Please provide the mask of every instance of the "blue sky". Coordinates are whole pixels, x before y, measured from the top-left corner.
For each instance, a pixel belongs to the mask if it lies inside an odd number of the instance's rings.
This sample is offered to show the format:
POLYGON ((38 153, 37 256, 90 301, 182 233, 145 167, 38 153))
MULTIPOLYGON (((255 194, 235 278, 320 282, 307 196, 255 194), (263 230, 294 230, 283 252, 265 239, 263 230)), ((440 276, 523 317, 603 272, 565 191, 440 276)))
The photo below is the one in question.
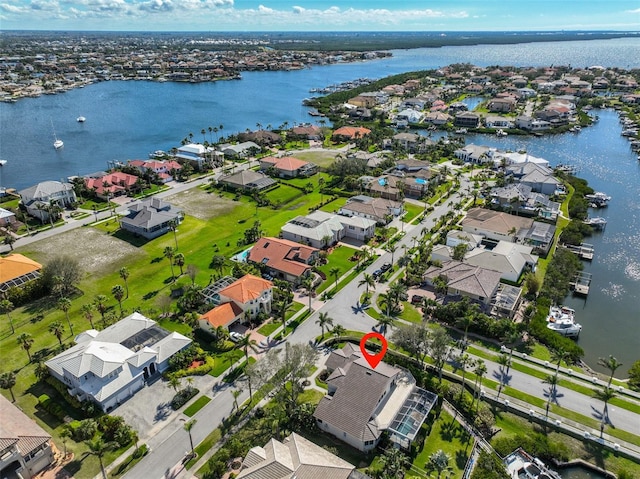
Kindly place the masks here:
POLYGON ((366 0, 263 0, 259 1, 247 0, 0 0, 0 29, 180 31, 425 31, 582 30, 613 30, 640 31, 640 0, 366 0))

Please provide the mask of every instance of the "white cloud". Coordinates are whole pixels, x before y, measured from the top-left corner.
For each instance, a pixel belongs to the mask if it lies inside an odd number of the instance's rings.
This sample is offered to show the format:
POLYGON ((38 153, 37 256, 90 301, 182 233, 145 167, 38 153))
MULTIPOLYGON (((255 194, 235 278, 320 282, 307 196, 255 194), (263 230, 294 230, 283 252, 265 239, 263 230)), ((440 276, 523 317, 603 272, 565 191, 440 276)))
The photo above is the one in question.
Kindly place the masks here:
POLYGON ((636 14, 640 14, 640 8, 637 9, 624 11, 626 12, 624 13, 636 14))
POLYGON ((263 5, 259 5, 258 9, 259 11, 259 12, 267 14, 274 13, 275 11, 274 9, 267 7, 266 7, 263 5))

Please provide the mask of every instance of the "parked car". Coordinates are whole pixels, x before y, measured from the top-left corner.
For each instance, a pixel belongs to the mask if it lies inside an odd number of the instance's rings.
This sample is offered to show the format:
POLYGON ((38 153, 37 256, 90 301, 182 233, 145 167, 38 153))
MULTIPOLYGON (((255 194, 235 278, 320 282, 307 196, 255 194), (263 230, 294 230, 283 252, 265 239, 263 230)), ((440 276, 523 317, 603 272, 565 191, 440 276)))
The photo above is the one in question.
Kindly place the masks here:
POLYGON ((422 302, 423 297, 420 295, 413 295, 411 299, 411 303, 414 304, 418 304, 422 302))
POLYGON ((384 272, 380 269, 376 269, 372 274, 373 278, 377 280, 383 273, 384 272))
POLYGON ((390 263, 384 263, 380 268, 382 272, 385 272, 392 268, 392 264, 390 263))
POLYGON ((242 340, 244 336, 244 335, 241 334, 237 332, 230 332, 229 335, 231 341, 236 342, 236 343, 242 340))

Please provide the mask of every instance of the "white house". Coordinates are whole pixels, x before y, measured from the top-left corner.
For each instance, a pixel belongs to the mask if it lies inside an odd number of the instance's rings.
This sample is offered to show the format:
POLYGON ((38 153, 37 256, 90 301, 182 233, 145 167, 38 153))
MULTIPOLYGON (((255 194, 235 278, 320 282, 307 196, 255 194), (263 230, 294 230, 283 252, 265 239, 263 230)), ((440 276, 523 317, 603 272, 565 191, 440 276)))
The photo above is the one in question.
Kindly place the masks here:
POLYGON ((345 237, 349 237, 361 241, 366 241, 374 235, 375 231, 376 221, 371 219, 359 217, 350 217, 328 213, 318 210, 308 215, 296 217, 284 225, 281 229, 282 238, 297 242, 308 244, 316 248, 322 248, 336 243, 345 237))
POLYGON ((192 340, 176 332, 170 332, 158 326, 156 322, 136 312, 101 331, 92 329, 78 335, 75 339, 76 345, 59 354, 45 363, 51 375, 66 385, 70 394, 81 401, 92 400, 104 411, 109 412, 144 387, 146 381, 151 377, 169 368, 169 359, 176 353, 188 347, 192 340))
POLYGON ((26 189, 20 191, 21 201, 26 208, 29 215, 38 218, 42 221, 47 221, 49 218, 49 214, 46 208, 53 203, 62 208, 70 206, 77 201, 73 186, 69 183, 64 183, 57 181, 45 181, 26 189))
POLYGON ((338 210, 338 214, 348 216, 357 216, 374 220, 379 224, 387 224, 391 218, 398 216, 404 212, 403 204, 400 202, 382 198, 374 198, 364 195, 358 195, 348 199, 346 204, 338 210))
POLYGON ((204 145, 195 143, 180 146, 177 150, 176 157, 184 160, 188 160, 196 165, 199 169, 208 164, 212 166, 221 162, 222 158, 219 152, 217 152, 213 147, 205 147, 204 145))

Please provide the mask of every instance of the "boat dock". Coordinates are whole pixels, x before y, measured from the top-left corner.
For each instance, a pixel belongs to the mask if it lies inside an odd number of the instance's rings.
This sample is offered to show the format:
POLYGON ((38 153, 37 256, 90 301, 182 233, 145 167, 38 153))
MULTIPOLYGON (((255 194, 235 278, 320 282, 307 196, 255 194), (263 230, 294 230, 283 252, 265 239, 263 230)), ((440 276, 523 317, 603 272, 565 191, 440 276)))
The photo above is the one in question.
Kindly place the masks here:
POLYGON ((594 249, 593 245, 582 242, 580 246, 572 245, 564 245, 568 250, 578 255, 579 258, 590 261, 594 259, 594 249))
POLYGON ((592 273, 578 272, 574 277, 570 284, 573 290, 574 294, 578 295, 587 296, 589 292, 591 280, 592 280, 592 273))
POLYGON ((593 218, 588 218, 583 222, 587 225, 591 226, 594 230, 603 231, 606 229, 607 221, 605 218, 601 217, 591 217, 593 218))

